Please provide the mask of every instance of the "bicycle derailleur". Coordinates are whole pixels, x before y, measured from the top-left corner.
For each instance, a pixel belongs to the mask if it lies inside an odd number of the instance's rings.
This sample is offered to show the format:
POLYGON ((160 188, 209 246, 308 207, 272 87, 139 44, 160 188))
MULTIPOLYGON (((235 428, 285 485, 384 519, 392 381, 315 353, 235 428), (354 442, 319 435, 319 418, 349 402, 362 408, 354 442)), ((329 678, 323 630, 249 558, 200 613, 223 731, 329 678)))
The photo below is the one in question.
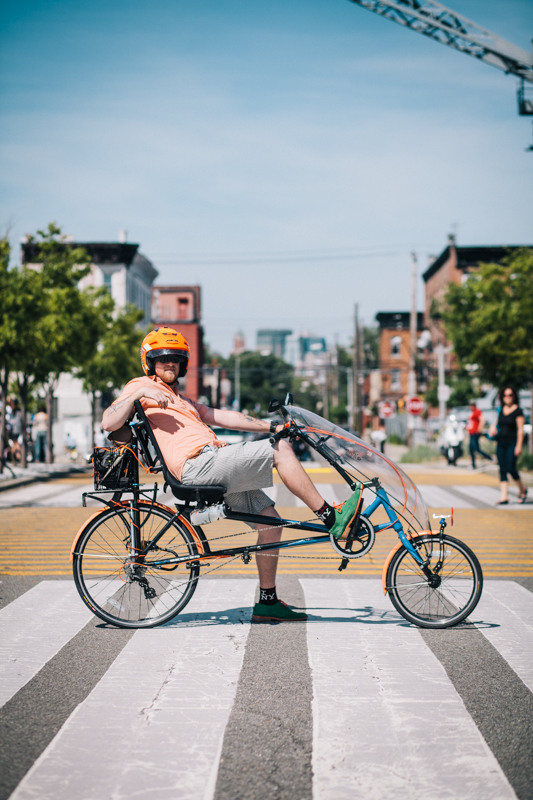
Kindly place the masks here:
POLYGON ((129 563, 124 566, 124 571, 130 583, 137 582, 144 592, 145 599, 149 600, 154 599, 157 595, 156 590, 150 586, 145 576, 146 568, 142 565, 135 563, 129 563))

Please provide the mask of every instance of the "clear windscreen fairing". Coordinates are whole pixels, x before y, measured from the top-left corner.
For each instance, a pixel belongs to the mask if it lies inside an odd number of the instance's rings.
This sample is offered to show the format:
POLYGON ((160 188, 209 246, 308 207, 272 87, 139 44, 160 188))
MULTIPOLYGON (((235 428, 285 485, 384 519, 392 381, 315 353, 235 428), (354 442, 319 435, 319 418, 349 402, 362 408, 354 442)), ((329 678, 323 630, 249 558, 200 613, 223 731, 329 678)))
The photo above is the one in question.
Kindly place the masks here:
MULTIPOLYGON (((311 412, 296 406, 288 405, 287 410, 290 416, 298 426, 304 427, 307 434, 314 443, 322 442, 330 450, 329 455, 355 480, 365 482, 377 477, 388 498, 388 504, 394 510, 406 533, 410 530, 416 532, 430 530, 429 518, 425 503, 419 491, 411 479, 391 460, 355 435, 311 412)), ((364 490, 364 504, 367 508, 376 498, 376 489, 371 487, 364 490)))

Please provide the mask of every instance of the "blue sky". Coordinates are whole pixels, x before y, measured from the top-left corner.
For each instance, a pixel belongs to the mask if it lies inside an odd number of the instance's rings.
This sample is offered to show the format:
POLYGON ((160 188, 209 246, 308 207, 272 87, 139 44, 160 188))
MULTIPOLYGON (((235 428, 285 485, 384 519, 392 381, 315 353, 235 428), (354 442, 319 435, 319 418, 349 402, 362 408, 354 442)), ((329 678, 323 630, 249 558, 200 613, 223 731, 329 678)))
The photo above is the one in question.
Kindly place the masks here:
MULTIPOLYGON (((0 225, 11 226, 12 241, 54 220, 79 240, 115 240, 122 227, 160 271, 159 283, 202 283, 206 337, 212 346, 228 353, 235 330, 243 328, 252 347, 257 327, 293 327, 348 341, 354 302, 368 324, 379 310, 408 309, 410 300, 410 251, 416 248, 423 271, 429 254, 440 252, 453 225, 459 244, 532 244, 533 154, 524 152, 531 139, 531 119, 517 116, 514 78, 405 29, 344 0, 177 0, 5 1, 0 46, 0 225)), ((526 0, 454 0, 452 8, 528 50, 533 32, 533 2, 526 0)))

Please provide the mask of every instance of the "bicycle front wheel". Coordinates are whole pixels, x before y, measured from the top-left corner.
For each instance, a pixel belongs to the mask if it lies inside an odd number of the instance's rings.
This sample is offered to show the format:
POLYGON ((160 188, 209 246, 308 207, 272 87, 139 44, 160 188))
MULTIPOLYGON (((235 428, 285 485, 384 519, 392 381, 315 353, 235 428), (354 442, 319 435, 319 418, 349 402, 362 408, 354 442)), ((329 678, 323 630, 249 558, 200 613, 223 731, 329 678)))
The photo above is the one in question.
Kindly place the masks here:
POLYGON ((466 618, 475 608, 481 596, 483 581, 482 569, 476 556, 464 543, 448 535, 435 534, 414 538, 412 543, 433 573, 431 580, 425 575, 419 564, 404 546, 398 549, 391 560, 387 573, 387 588, 391 601, 396 609, 407 620, 422 628, 444 628, 454 626, 466 618))
MULTIPOLYGON (((96 615, 110 624, 124 628, 151 628, 168 621, 178 614, 189 602, 196 588, 199 571, 198 564, 171 564, 174 557, 189 556, 193 559, 198 553, 194 537, 178 519, 172 523, 155 546, 145 557, 138 557, 131 549, 130 527, 132 523, 128 505, 119 509, 106 510, 90 521, 78 540, 73 557, 74 578, 77 589, 83 600, 96 615)), ((138 505, 141 547, 145 547, 172 519, 173 514, 166 509, 141 501, 138 505)))

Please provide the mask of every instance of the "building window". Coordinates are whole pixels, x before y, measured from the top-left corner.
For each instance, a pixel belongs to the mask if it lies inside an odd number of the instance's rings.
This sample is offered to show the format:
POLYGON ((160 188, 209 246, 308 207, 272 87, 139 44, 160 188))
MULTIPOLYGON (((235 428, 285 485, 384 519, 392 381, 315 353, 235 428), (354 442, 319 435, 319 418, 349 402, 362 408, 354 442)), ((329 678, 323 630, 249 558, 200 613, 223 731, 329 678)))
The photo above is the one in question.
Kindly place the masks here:
POLYGON ((390 387, 391 391, 401 391, 400 369, 392 369, 391 372, 391 385, 390 387))
POLYGON ((399 336, 395 336, 390 339, 391 345, 391 358, 401 358, 401 348, 402 338, 399 336))
POLYGON ((178 296, 178 320, 192 320, 192 313, 191 298, 187 296, 178 296))
POLYGON ((106 290, 111 291, 112 285, 112 273, 103 272, 103 278, 104 282, 103 284, 106 289, 106 290))

